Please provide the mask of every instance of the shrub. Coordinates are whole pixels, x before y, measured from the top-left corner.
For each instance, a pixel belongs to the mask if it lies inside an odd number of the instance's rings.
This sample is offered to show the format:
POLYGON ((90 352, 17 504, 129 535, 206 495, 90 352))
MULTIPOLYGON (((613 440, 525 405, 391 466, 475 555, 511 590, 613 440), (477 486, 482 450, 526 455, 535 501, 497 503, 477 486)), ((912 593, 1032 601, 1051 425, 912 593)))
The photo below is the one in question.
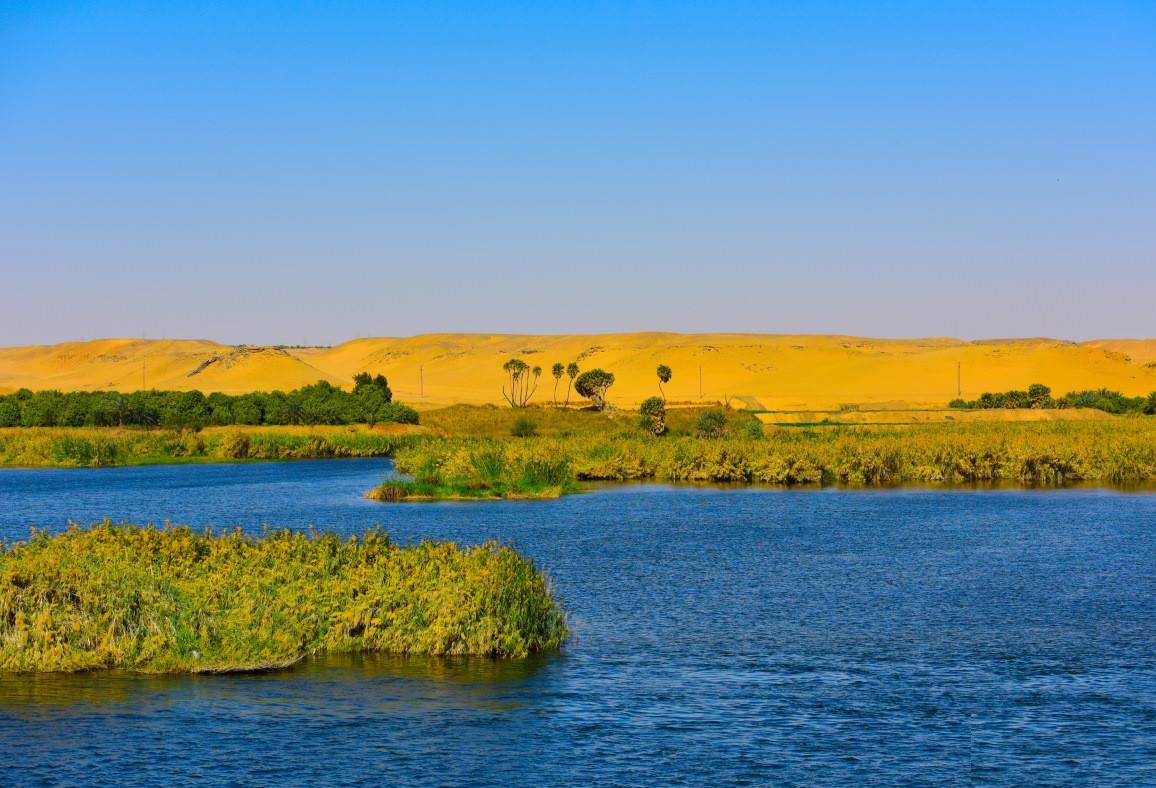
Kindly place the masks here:
POLYGON ((536 423, 531 418, 523 416, 517 419, 511 427, 511 434, 513 437, 524 438, 533 437, 538 434, 536 423))
POLYGON ((250 439, 248 434, 238 431, 230 433, 223 438, 221 444, 220 452, 223 457, 235 459, 243 459, 248 458, 250 449, 250 439))
POLYGON ((765 432, 762 422, 757 419, 752 419, 743 425, 742 430, 745 437, 751 440, 760 440, 764 438, 765 432))
POLYGON ((713 409, 705 411, 701 414, 698 420, 696 433, 699 438, 717 438, 721 437, 727 433, 727 421, 725 412, 720 409, 713 409))
POLYGON ((662 435, 666 430, 666 410, 664 400, 660 397, 650 397, 640 405, 641 427, 655 435, 662 435))

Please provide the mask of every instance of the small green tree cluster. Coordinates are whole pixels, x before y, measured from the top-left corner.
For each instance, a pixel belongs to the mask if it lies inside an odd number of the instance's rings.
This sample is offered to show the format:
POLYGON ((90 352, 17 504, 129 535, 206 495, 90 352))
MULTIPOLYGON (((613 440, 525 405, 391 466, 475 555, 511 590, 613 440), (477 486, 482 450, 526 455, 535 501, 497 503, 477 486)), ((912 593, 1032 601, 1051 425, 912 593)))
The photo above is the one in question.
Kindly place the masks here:
POLYGON ((540 366, 531 367, 525 362, 516 357, 505 362, 502 368, 507 378, 502 387, 503 398, 513 407, 525 408, 536 391, 542 371, 540 366))
POLYGON ((564 364, 560 362, 552 364, 551 373, 554 380, 553 399, 554 406, 558 407, 558 387, 564 375, 568 380, 564 406, 569 407, 570 395, 574 382, 580 372, 579 365, 575 362, 564 364))
POLYGON ((206 395, 199 391, 73 392, 20 390, 11 395, 0 395, 0 427, 94 427, 129 426, 192 429, 218 425, 306 425, 392 422, 418 423, 418 415, 413 409, 394 401, 385 377, 362 373, 354 378, 355 388, 350 393, 323 381, 288 392, 273 391, 231 395, 216 392, 206 395))
POLYGON ((1156 416, 1156 391, 1145 397, 1129 397, 1119 392, 1105 389, 1068 392, 1060 398, 1054 398, 1049 387, 1039 383, 1030 385, 1027 390, 1012 390, 1004 392, 985 392, 976 400, 953 399, 949 404, 950 408, 973 409, 1079 408, 1095 409, 1115 414, 1138 413, 1156 416))

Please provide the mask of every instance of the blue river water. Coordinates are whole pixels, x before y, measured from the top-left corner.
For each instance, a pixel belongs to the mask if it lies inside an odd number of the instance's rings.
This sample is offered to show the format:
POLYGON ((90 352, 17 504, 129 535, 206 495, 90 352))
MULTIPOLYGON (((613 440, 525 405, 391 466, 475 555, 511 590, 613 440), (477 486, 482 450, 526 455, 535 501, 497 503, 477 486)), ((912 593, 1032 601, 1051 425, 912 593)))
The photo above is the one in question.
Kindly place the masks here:
POLYGON ((352 533, 379 523, 397 540, 511 541, 548 571, 571 617, 574 636, 561 653, 520 661, 380 657, 316 659, 287 672, 241 676, 145 677, 117 673, 0 676, 0 785, 760 785, 805 786, 897 785, 1156 785, 1156 496, 1109 491, 777 490, 622 486, 546 502, 388 505, 360 497, 391 470, 386 460, 80 470, 0 470, 0 539, 21 539, 32 525, 52 528, 104 518, 219 526, 314 526, 352 533))

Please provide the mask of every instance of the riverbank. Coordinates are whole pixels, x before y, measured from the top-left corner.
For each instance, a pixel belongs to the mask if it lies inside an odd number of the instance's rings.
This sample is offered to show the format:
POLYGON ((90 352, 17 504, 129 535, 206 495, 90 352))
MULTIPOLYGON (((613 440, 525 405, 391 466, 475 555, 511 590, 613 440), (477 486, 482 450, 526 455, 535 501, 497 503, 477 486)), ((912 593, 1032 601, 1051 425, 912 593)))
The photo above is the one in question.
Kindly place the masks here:
POLYGON ((107 522, 87 529, 74 527, 56 537, 35 532, 30 540, 0 549, 0 671, 77 671, 114 668, 153 673, 213 673, 284 668, 311 654, 374 653, 517 657, 558 648, 567 635, 566 622, 547 578, 512 548, 492 544, 470 547, 428 541, 402 548, 376 530, 346 540, 332 534, 271 531, 257 539, 238 532, 197 533, 187 528, 144 528, 107 522))
POLYGON ((216 462, 343 458, 391 457, 399 448, 415 441, 422 433, 421 428, 408 425, 372 426, 332 426, 220 427, 201 430, 152 430, 121 428, 0 428, 0 467, 98 467, 216 462))

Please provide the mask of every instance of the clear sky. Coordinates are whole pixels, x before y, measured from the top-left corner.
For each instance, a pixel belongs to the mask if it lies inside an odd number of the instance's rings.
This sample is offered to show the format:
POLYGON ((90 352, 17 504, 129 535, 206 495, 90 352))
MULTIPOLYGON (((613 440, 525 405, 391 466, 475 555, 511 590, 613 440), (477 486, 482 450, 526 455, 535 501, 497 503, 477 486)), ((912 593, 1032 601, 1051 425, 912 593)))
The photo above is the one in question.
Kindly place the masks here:
POLYGON ((108 336, 203 337, 229 342, 331 343, 358 336, 450 331, 549 333, 633 330, 811 332, 895 336, 1156 336, 1156 2, 1131 2, 499 2, 40 2, 0 2, 0 346, 108 336))

